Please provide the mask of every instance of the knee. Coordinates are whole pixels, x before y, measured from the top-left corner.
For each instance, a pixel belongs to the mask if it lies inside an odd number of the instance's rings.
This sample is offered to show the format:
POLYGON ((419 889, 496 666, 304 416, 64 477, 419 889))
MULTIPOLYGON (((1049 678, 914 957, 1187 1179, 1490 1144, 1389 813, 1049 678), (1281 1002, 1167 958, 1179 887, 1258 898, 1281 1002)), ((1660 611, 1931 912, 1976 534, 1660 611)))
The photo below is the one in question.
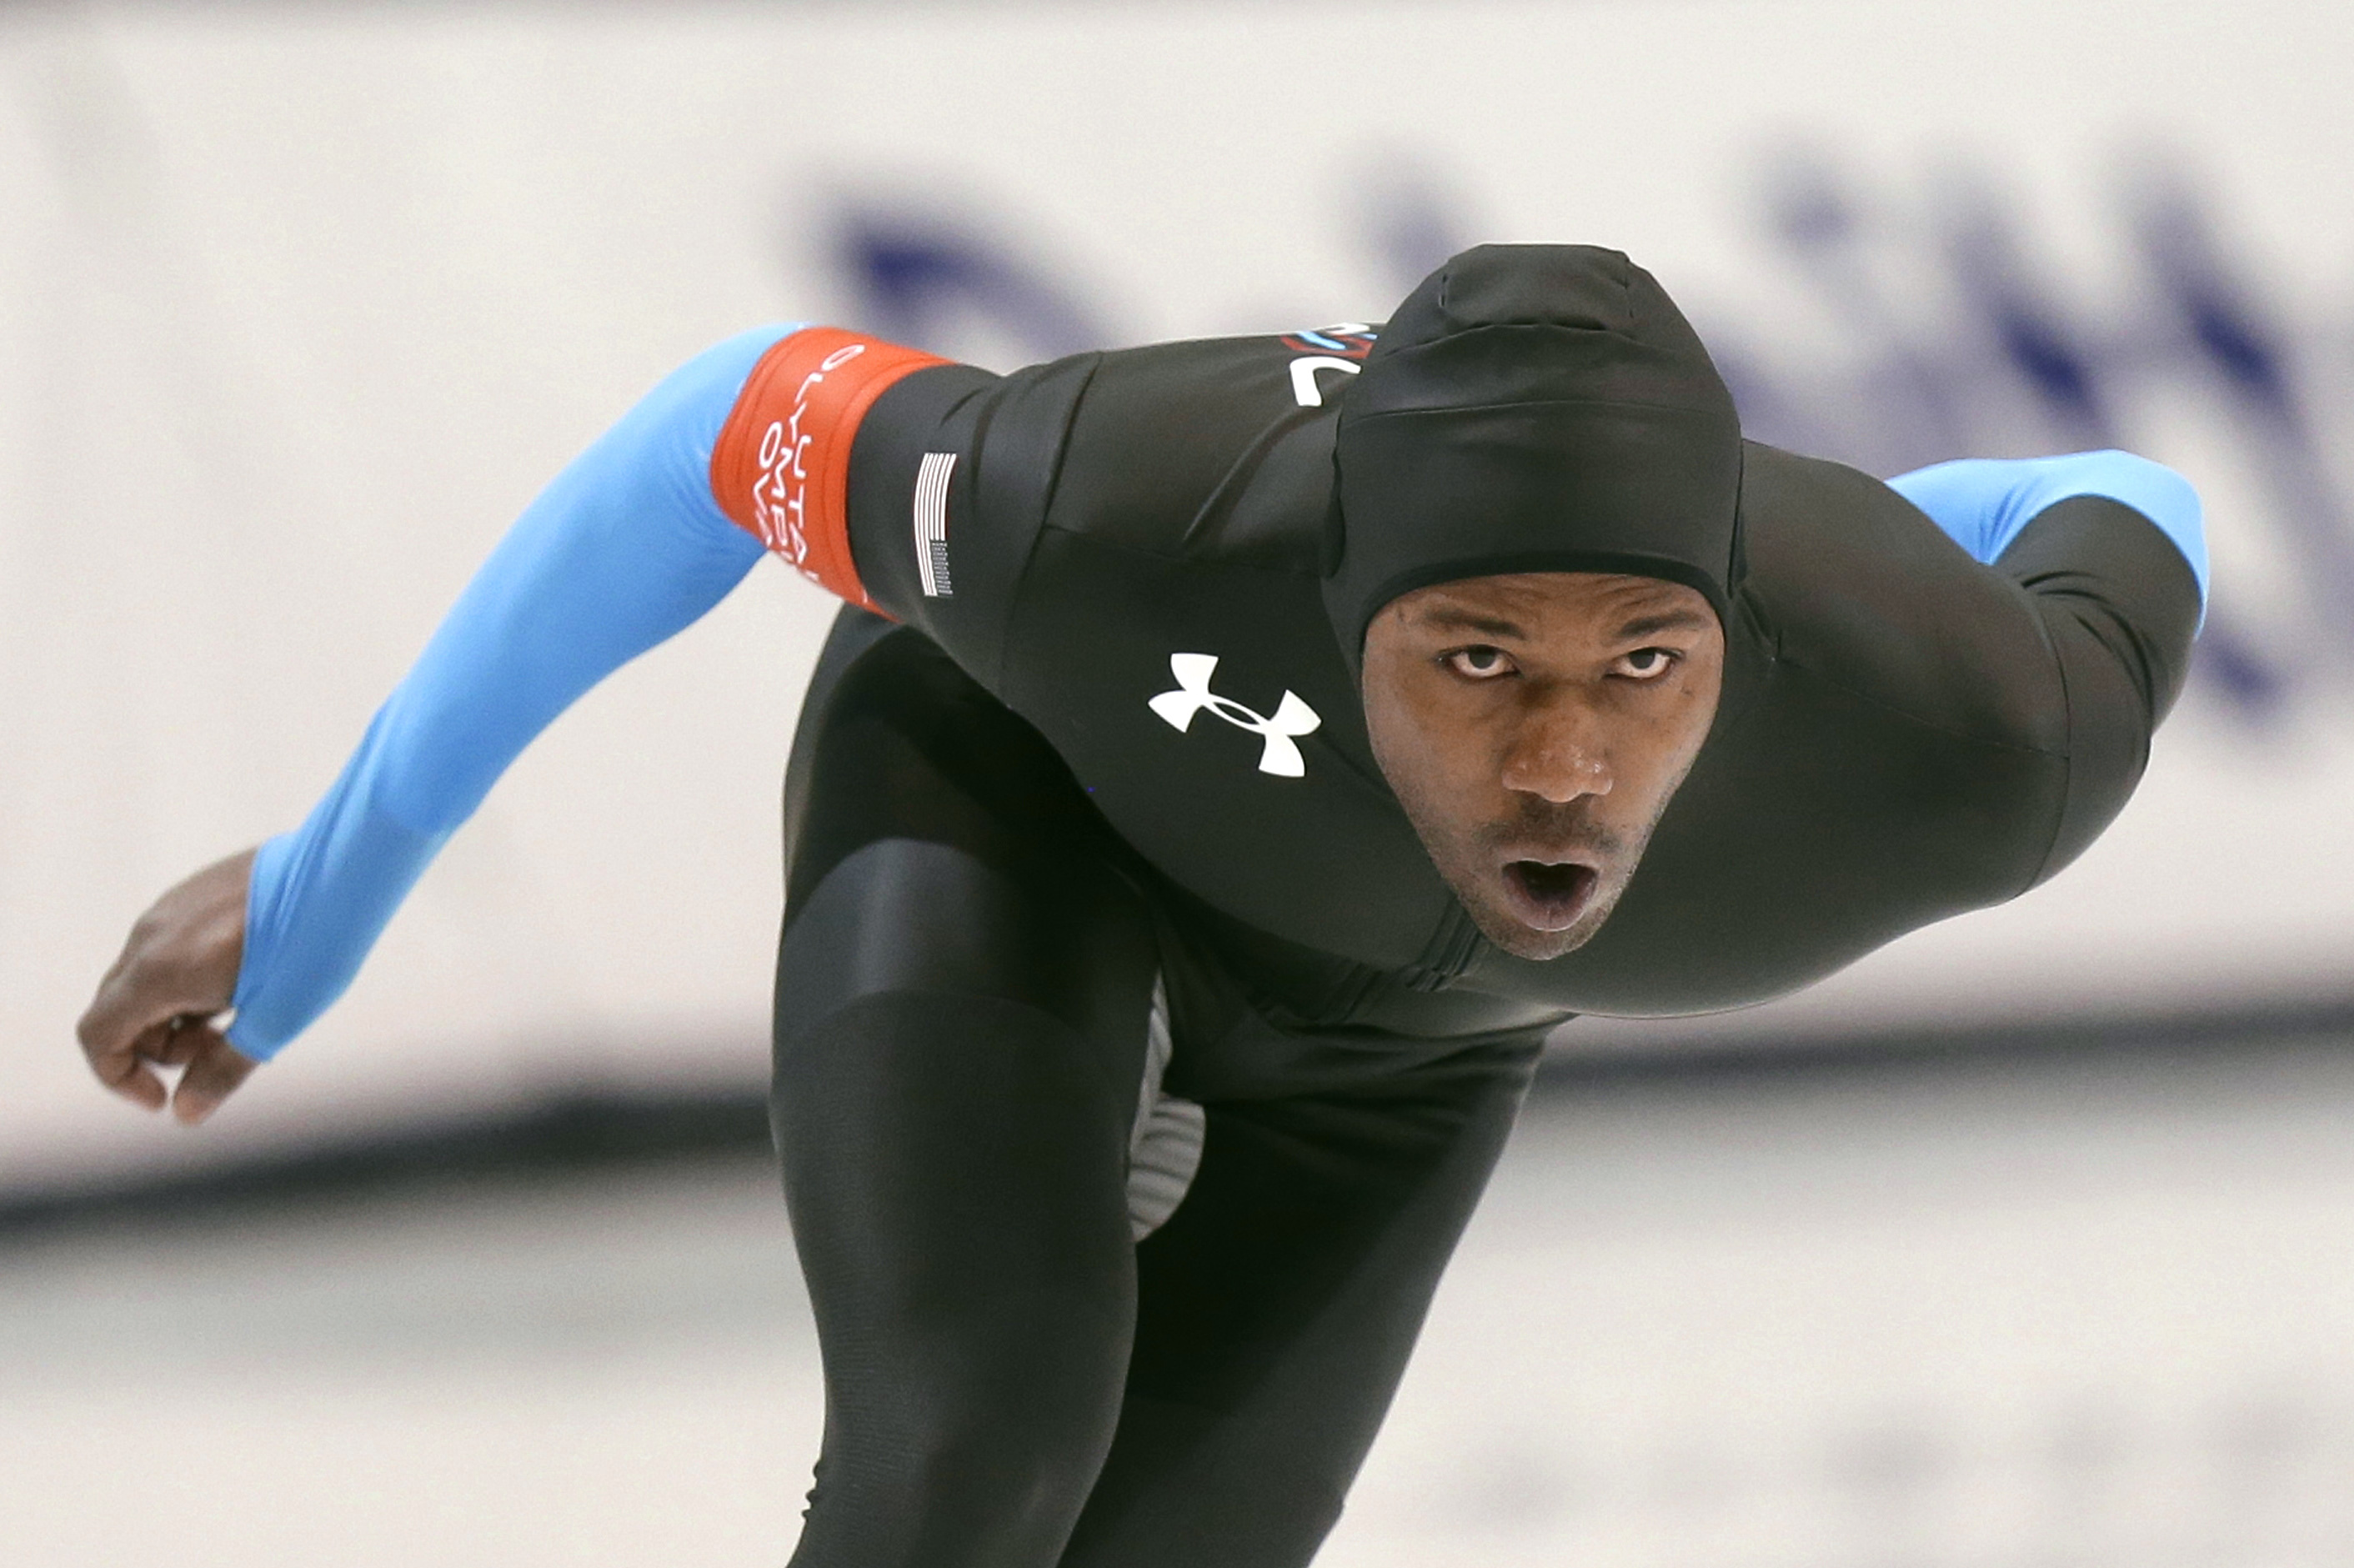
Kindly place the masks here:
POLYGON ((1119 1409, 1120 1378, 1043 1375, 1038 1356, 995 1358, 965 1337, 956 1377, 927 1378, 909 1366, 885 1388, 830 1386, 828 1429, 803 1549, 811 1562, 920 1568, 988 1563, 995 1568, 1048 1568, 1058 1561, 1108 1455, 1119 1409))
POLYGON ((1057 1558, 1075 1527, 1108 1455, 1117 1414, 1116 1400, 1107 1414, 1024 1400, 932 1430, 910 1457, 910 1478, 931 1535, 943 1543, 964 1542, 972 1554, 959 1561, 1050 1563, 1057 1558))

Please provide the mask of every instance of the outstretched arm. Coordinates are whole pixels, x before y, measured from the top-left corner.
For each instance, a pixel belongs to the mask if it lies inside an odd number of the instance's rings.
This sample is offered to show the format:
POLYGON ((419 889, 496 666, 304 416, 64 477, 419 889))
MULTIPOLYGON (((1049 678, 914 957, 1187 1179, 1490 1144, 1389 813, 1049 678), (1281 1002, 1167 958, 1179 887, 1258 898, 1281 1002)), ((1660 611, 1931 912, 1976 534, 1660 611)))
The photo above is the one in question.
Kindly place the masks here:
POLYGON ((80 1023, 81 1043, 101 1081, 152 1109, 165 1099, 156 1065, 186 1067, 174 1107, 184 1120, 197 1120, 338 999, 418 876, 522 749, 576 699, 619 666, 701 618, 750 570, 763 546, 723 514, 712 493, 710 453, 751 368, 790 325, 749 332, 705 353, 665 381, 535 499, 470 584, 406 679, 378 712, 340 777, 299 829, 205 871, 171 891, 139 923, 80 1023), (233 1006, 237 1016, 223 1033, 208 1020, 233 1006))

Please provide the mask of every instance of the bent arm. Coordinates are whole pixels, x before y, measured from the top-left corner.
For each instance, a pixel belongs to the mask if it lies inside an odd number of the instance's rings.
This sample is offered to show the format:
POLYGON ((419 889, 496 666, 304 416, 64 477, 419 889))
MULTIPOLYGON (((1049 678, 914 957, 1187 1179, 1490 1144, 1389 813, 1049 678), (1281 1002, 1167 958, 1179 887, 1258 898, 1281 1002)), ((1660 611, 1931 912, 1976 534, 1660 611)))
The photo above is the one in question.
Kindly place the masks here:
POLYGON ((334 784, 297 831, 266 842, 254 860, 229 1043, 255 1060, 272 1056, 339 997, 417 878, 523 748, 571 704, 613 670, 699 620, 739 582, 762 553, 762 544, 724 515, 711 493, 710 453, 752 366, 794 326, 775 326, 737 336, 699 356, 665 381, 558 477, 525 513, 469 585, 411 671, 379 711, 334 784))
POLYGON ((2200 497, 2187 480, 2164 465, 2121 451, 2111 450, 2026 460, 1964 460, 1936 464, 1887 481, 1981 564, 1995 564, 2040 515, 2063 501, 2096 496, 2133 509, 2158 529, 2179 550, 2195 579, 2203 612, 2210 575, 2200 497))
POLYGON ((2182 688, 2193 640, 2204 618, 2209 567, 2199 497, 2186 480, 2159 464, 2113 450, 2010 461, 1978 460, 1944 463, 1889 482, 1974 556, 2018 584, 2030 597, 2057 673, 2068 738, 2067 794, 2037 880, 2047 878, 2082 852, 2125 805, 2145 769, 2151 737, 2182 688))

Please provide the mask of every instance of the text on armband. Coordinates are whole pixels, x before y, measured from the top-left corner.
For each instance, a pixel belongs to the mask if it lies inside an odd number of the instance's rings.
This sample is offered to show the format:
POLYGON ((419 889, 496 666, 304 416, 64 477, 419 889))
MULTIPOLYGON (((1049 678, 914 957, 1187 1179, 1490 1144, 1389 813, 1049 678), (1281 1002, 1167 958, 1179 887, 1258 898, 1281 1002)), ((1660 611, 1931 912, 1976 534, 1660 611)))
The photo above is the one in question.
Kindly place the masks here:
POLYGON ((815 574, 808 564, 810 550, 807 530, 807 451, 815 438, 803 428, 811 395, 828 376, 864 353, 866 344, 854 343, 836 349, 802 378, 786 418, 771 422, 762 436, 758 460, 759 471, 752 498, 757 528, 763 544, 814 581, 815 574))

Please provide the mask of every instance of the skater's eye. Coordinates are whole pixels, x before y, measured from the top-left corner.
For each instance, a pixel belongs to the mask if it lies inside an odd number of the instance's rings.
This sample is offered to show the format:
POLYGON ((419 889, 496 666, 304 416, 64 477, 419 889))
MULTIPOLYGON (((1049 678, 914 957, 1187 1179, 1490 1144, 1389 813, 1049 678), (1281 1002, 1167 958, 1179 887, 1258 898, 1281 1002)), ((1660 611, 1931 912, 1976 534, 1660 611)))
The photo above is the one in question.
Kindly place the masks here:
POLYGON ((1503 651, 1491 645, 1476 645, 1453 651, 1442 656, 1442 662, 1457 674, 1473 680, 1491 680, 1511 673, 1514 667, 1503 651))
POLYGON ((1619 657, 1614 665, 1613 673, 1622 678, 1645 682, 1656 680, 1669 672, 1683 655, 1674 650, 1656 646, 1638 649, 1619 657))

